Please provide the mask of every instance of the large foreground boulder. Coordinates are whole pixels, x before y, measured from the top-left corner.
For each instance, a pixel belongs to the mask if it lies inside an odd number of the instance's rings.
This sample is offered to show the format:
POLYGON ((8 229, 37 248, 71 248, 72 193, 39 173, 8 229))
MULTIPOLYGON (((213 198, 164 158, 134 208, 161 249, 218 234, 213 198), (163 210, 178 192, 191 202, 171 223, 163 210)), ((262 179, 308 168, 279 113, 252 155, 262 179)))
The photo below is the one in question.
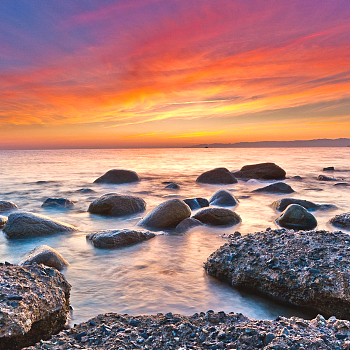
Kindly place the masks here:
POLYGON ((49 246, 45 245, 40 245, 35 248, 31 251, 25 256, 20 264, 21 266, 27 265, 31 265, 35 263, 44 265, 55 268, 60 271, 69 266, 69 263, 54 249, 49 246))
POLYGON ((131 215, 137 213, 143 212, 146 208, 146 203, 142 198, 138 197, 117 194, 115 193, 109 193, 111 194, 106 194, 97 199, 90 204, 88 210, 90 213, 95 214, 109 216, 120 216, 131 215))
POLYGON ((42 236, 46 236, 55 234, 60 233, 68 233, 78 230, 74 226, 61 222, 55 220, 43 215, 35 214, 27 212, 17 212, 9 215, 8 220, 3 230, 6 235, 8 239, 21 238, 28 238, 42 236))
POLYGON ((187 218, 191 216, 191 210, 188 205, 181 200, 177 199, 172 199, 167 201, 160 204, 143 218, 138 224, 138 225, 157 230, 163 230, 174 229, 182 221, 187 218))
POLYGON ((205 265, 206 271, 211 275, 228 282, 233 286, 249 288, 255 290, 284 302, 303 307, 314 309, 326 316, 332 315, 344 319, 350 319, 350 276, 349 272, 350 256, 349 246, 350 240, 349 235, 341 232, 313 231, 297 231, 281 229, 279 230, 269 230, 247 235, 242 237, 232 237, 231 241, 221 247, 209 257, 205 265))
POLYGON ((278 182, 264 187, 263 188, 259 188, 253 191, 253 192, 270 193, 283 193, 287 194, 292 193, 295 191, 289 185, 283 182, 278 182))
POLYGON ((18 208, 18 207, 15 203, 8 201, 2 201, 1 199, 0 204, 0 212, 5 212, 15 210, 19 209, 18 208))
POLYGON ((92 242, 95 247, 102 248, 116 248, 120 247, 133 245, 152 238, 156 236, 154 233, 146 231, 139 231, 124 229, 118 230, 108 230, 92 233, 85 237, 92 242))
POLYGON ((16 350, 33 344, 42 339, 48 339, 51 335, 56 333, 62 329, 66 322, 69 309, 69 304, 70 286, 63 275, 55 269, 37 265, 19 266, 0 263, 0 284, 1 288, 0 301, 0 349, 6 350, 7 349, 16 350))
POLYGON ((273 163, 258 163, 260 164, 247 165, 242 167, 241 170, 233 173, 235 177, 239 178, 250 179, 276 180, 285 179, 286 172, 282 168, 277 165, 273 163))
POLYGON ((194 210, 199 209, 203 207, 207 207, 209 206, 209 202, 207 199, 199 197, 195 198, 189 198, 182 200, 191 208, 189 209, 194 210))
POLYGON ((212 170, 207 171, 201 174, 196 180, 196 182, 202 183, 213 184, 233 184, 238 182, 234 175, 227 169, 222 167, 223 168, 216 168, 212 170))
POLYGON ((128 170, 120 169, 112 169, 107 172, 103 175, 95 180, 94 183, 101 183, 116 184, 120 184, 131 183, 140 181, 140 179, 136 172, 128 170))
POLYGON ((235 206, 238 204, 238 200, 229 192, 225 190, 221 190, 217 192, 210 198, 209 203, 212 205, 221 206, 225 207, 226 206, 235 206))
POLYGON ((302 206, 297 204, 291 204, 281 213, 279 217, 276 218, 276 222, 281 226, 287 228, 297 230, 303 230, 314 229, 317 225, 317 221, 315 217, 310 213, 302 206))
POLYGON ((278 211, 283 211, 291 204, 296 204, 300 205, 306 209, 310 211, 323 210, 336 209, 337 207, 333 205, 329 204, 317 204, 310 201, 300 199, 290 198, 284 198, 275 201, 272 203, 272 207, 278 211))
POLYGON ((332 218, 331 218, 329 222, 334 226, 345 229, 350 230, 350 212, 346 213, 345 213, 337 215, 332 218))
POLYGON ((70 208, 76 204, 72 201, 66 198, 47 198, 41 206, 41 207, 48 208, 60 208, 65 209, 70 208))
POLYGON ((238 224, 241 220, 240 216, 236 213, 231 210, 224 208, 206 208, 208 209, 203 209, 194 215, 193 218, 198 220, 203 223, 207 225, 214 226, 230 226, 238 224))

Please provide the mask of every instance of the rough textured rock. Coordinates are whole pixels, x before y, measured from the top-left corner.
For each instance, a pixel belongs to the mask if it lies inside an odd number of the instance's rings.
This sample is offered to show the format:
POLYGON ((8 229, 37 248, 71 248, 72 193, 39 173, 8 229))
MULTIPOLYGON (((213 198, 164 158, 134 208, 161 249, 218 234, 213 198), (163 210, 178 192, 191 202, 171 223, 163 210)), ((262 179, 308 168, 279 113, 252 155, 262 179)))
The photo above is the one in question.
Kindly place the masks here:
POLYGON ((216 168, 205 172, 200 175, 196 180, 196 182, 212 184, 233 184, 238 182, 234 175, 227 169, 222 167, 223 168, 216 168))
POLYGON ((32 265, 33 263, 42 264, 51 267, 55 268, 60 271, 69 266, 69 263, 54 249, 49 246, 45 245, 40 245, 35 248, 31 251, 25 256, 20 264, 21 266, 28 265, 32 265))
POLYGON ((285 179, 286 172, 282 168, 277 165, 273 163, 262 163, 258 164, 248 165, 242 167, 241 170, 233 173, 235 177, 239 178, 250 179, 276 180, 285 179))
POLYGON ((198 197, 199 198, 192 198, 184 199, 184 202, 189 206, 191 210, 194 210, 199 209, 203 207, 207 207, 209 206, 209 202, 207 199, 198 197))
POLYGON ((317 204, 310 201, 300 199, 290 198, 282 198, 284 199, 277 200, 272 203, 273 208, 279 211, 283 211, 291 204, 296 204, 300 205, 306 209, 310 211, 323 210, 336 209, 337 207, 333 205, 329 204, 317 204))
POLYGON ((152 238, 156 236, 154 233, 146 231, 139 231, 124 229, 118 230, 108 230, 92 233, 86 236, 88 240, 92 242, 95 247, 102 248, 116 248, 120 247, 133 245, 152 238))
POLYGON ((333 171, 336 169, 332 166, 328 167, 323 168, 323 171, 333 171))
POLYGON ((70 286, 63 275, 54 269, 35 264, 22 267, 14 265, 0 263, 0 284, 1 288, 0 301, 0 349, 6 350, 7 349, 16 350, 34 344, 41 339, 48 339, 52 334, 56 333, 62 329, 66 321, 69 310, 69 302, 70 286))
POLYGON ((6 223, 8 219, 6 216, 4 216, 0 215, 0 228, 2 228, 6 223))
POLYGON ((176 227, 176 231, 180 233, 183 233, 195 227, 202 226, 203 224, 202 222, 198 220, 191 217, 192 218, 187 218, 180 222, 176 227))
POLYGON ((173 182, 171 182, 164 187, 167 189, 180 189, 180 186, 177 184, 173 182))
POLYGON ((205 265, 206 271, 211 275, 227 281, 232 285, 238 287, 247 287, 282 301, 295 305, 314 309, 326 315, 333 315, 340 318, 350 319, 350 276, 349 272, 350 254, 349 246, 350 242, 350 235, 340 232, 316 231, 297 231, 281 229, 263 231, 236 238, 232 237, 231 241, 221 247, 209 257, 205 265))
POLYGON ((41 207, 63 208, 71 208, 73 205, 74 207, 74 202, 66 198, 47 198, 43 204, 42 203, 41 207))
POLYGON ((140 179, 136 172, 128 170, 120 169, 112 169, 107 172, 103 175, 94 181, 94 183, 101 183, 118 184, 131 183, 140 181, 140 179))
POLYGON ((213 226, 229 226, 237 224, 242 221, 241 220, 240 216, 236 213, 228 209, 224 208, 209 208, 203 209, 192 217, 198 220, 205 224, 213 226))
POLYGON ((120 216, 131 215, 137 213, 143 212, 146 208, 146 203, 142 198, 138 197, 122 195, 114 193, 109 193, 111 194, 106 194, 97 199, 90 204, 88 209, 89 213, 110 216, 120 216))
POLYGON ((187 204, 183 201, 178 199, 172 199, 162 203, 155 208, 142 219, 138 224, 138 225, 157 230, 163 230, 174 229, 182 221, 187 218, 191 216, 191 210, 187 204))
POLYGON ((289 185, 283 182, 279 182, 272 184, 265 187, 254 190, 253 192, 257 192, 274 193, 285 193, 287 194, 295 192, 289 185))
POLYGON ((257 320, 251 319, 241 314, 220 312, 216 313, 211 311, 198 313, 191 316, 184 316, 172 313, 140 316, 121 315, 112 313, 101 315, 52 337, 49 341, 39 343, 28 349, 57 349, 64 350, 80 348, 85 349, 153 349, 168 350, 199 349, 223 349, 254 350, 258 349, 271 350, 339 350, 348 349, 349 344, 350 322, 331 317, 328 321, 321 314, 312 320, 306 320, 296 317, 287 318, 278 316, 275 320, 257 320))
POLYGON ((324 175, 319 175, 317 178, 318 181, 337 181, 339 180, 333 177, 331 177, 324 175))
POLYGON ((229 192, 225 190, 221 190, 217 192, 210 198, 209 202, 211 205, 222 206, 234 206, 238 204, 238 200, 229 192))
POLYGON ((276 222, 281 226, 287 228, 297 230, 301 230, 314 229, 317 225, 317 221, 315 217, 310 213, 302 206, 297 204, 290 204, 280 215, 280 216, 276 218, 276 222))
POLYGON ((0 212, 5 212, 15 210, 19 209, 18 208, 18 206, 14 203, 7 201, 2 201, 1 199, 0 204, 0 212))
POLYGON ((342 228, 349 230, 350 228, 350 212, 346 213, 345 213, 337 215, 332 218, 331 218, 329 222, 333 225, 337 227, 342 228))
POLYGON ((15 212, 17 213, 10 214, 7 222, 3 229, 4 232, 9 239, 16 238, 28 238, 40 236, 44 236, 51 235, 59 233, 65 233, 72 232, 77 230, 74 226, 61 222, 52 219, 46 216, 31 213, 27 212, 15 212))

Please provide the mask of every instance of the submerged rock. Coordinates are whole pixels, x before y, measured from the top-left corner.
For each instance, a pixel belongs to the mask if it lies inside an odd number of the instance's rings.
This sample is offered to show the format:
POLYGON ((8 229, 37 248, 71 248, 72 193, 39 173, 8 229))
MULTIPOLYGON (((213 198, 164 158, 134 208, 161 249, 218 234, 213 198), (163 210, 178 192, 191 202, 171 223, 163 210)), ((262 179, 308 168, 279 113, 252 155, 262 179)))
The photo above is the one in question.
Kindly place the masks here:
POLYGON ((194 215, 193 218, 196 219, 205 224, 213 226, 230 226, 238 224, 241 220, 240 216, 236 213, 228 209, 224 208, 206 208, 208 209, 203 209, 194 215))
POLYGON ((8 219, 6 216, 4 216, 0 215, 0 228, 2 228, 6 223, 8 219))
POLYGON ((285 179, 286 172, 282 168, 277 165, 273 163, 258 163, 260 164, 247 165, 242 167, 240 171, 233 172, 234 176, 238 178, 251 179, 275 180, 285 179))
POLYGON ((329 222, 333 225, 337 227, 346 229, 350 229, 350 212, 346 213, 345 213, 337 215, 332 218, 331 218, 329 222))
POLYGON ((300 205, 306 209, 310 211, 322 210, 337 209, 337 207, 333 205, 329 204, 317 204, 310 201, 300 199, 290 198, 284 198, 275 201, 271 204, 273 208, 279 211, 283 211, 291 204, 296 204, 300 205))
POLYGON ((136 172, 128 170, 120 169, 112 169, 107 172, 103 175, 94 181, 94 183, 101 183, 118 184, 131 183, 140 181, 140 179, 136 172))
POLYGON ((180 186, 177 184, 173 182, 171 182, 164 187, 166 189, 180 189, 180 186))
POLYGON ((80 189, 79 189, 75 192, 86 193, 94 193, 95 191, 89 188, 82 188, 80 189))
POLYGON ((191 210, 194 210, 199 209, 203 207, 207 207, 209 206, 209 202, 207 199, 198 197, 199 198, 192 198, 184 199, 183 201, 189 206, 191 210))
POLYGON ((229 192, 225 190, 221 190, 217 192, 210 198, 209 204, 210 203, 211 205, 222 206, 234 206, 238 204, 238 200, 229 192))
POLYGON ((265 187, 254 190, 253 192, 257 192, 274 193, 291 193, 295 192, 289 185, 283 182, 278 182, 273 184, 272 184, 265 187))
POLYGON ((109 216, 117 216, 115 217, 130 215, 142 212, 146 209, 146 202, 142 198, 138 197, 117 194, 115 193, 109 193, 111 194, 106 194, 97 199, 90 204, 88 210, 90 213, 95 214, 109 216))
POLYGON ((280 229, 259 232, 238 238, 234 238, 228 243, 221 247, 209 257, 205 265, 206 272, 211 275, 228 282, 234 286, 245 287, 255 290, 284 302, 303 307, 315 309, 325 315, 333 315, 340 318, 350 319, 350 276, 348 267, 350 263, 349 235, 341 232, 313 231, 297 231, 280 229))
POLYGON ((45 245, 40 245, 35 248, 26 255, 23 259, 20 265, 32 265, 33 263, 42 264, 47 266, 52 267, 60 271, 69 266, 69 263, 54 249, 49 246, 45 245))
POLYGON ((74 202, 66 198, 47 198, 43 204, 40 206, 43 207, 64 208, 71 208, 73 205, 74 207, 74 202))
POLYGON ((2 201, 1 199, 0 204, 0 212, 5 212, 15 210, 19 209, 18 208, 18 207, 15 203, 8 201, 2 201))
POLYGON ((167 201, 160 204, 143 218, 138 224, 138 225, 153 229, 160 230, 174 229, 180 222, 187 218, 191 216, 191 211, 188 205, 184 201, 177 199, 172 199, 167 201))
POLYGON ((34 344, 42 339, 48 339, 51 335, 56 333, 62 329, 66 322, 69 311, 69 304, 70 286, 63 275, 55 269, 37 265, 19 266, 0 263, 0 284, 1 288, 0 303, 0 349, 7 349, 16 350, 34 344))
POLYGON ((183 233, 195 227, 202 226, 203 224, 202 222, 192 217, 188 218, 187 218, 180 222, 176 227, 176 231, 180 233, 183 233))
POLYGON ((133 245, 152 238, 156 236, 154 233, 146 231, 139 231, 124 229, 118 230, 108 230, 92 233, 85 237, 92 242, 95 247, 102 248, 116 248, 120 247, 133 245))
POLYGON ((9 215, 8 220, 3 230, 3 231, 9 239, 18 238, 29 238, 34 237, 51 235, 59 233, 67 233, 72 232, 78 230, 74 226, 61 222, 55 220, 43 215, 35 214, 27 212, 17 212, 9 215))
POLYGON ((350 184, 345 182, 338 182, 340 183, 335 183, 334 186, 341 186, 346 187, 350 186, 350 184))
POLYGON ((333 177, 331 177, 324 175, 319 175, 317 178, 318 181, 337 181, 339 180, 333 177))
POLYGON ((323 171, 333 171, 336 169, 332 166, 328 167, 323 168, 323 171))
POLYGON ((227 169, 222 167, 223 168, 216 168, 205 172, 200 175, 196 180, 196 182, 211 184, 233 184, 238 182, 234 175, 227 169))
POLYGON ((315 217, 310 213, 302 206, 297 204, 290 204, 281 214, 277 219, 276 217, 276 222, 281 226, 287 228, 297 230, 301 230, 314 229, 317 225, 317 221, 315 217))

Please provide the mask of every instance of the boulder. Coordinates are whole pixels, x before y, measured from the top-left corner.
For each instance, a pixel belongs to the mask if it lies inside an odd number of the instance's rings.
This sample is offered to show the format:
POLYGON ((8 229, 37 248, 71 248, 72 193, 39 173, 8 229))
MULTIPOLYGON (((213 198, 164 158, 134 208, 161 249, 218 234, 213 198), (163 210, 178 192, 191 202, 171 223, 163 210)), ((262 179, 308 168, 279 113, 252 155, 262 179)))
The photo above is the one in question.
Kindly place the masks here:
POLYGON ((291 204, 282 212, 278 218, 276 218, 276 222, 281 226, 285 228, 297 230, 309 230, 314 229, 317 225, 317 221, 315 217, 310 213, 302 206, 297 204, 291 204))
POLYGON ((337 207, 333 205, 323 204, 317 204, 310 201, 292 198, 282 198, 284 199, 277 200, 272 203, 272 207, 278 211, 283 211, 291 204, 296 204, 300 205, 306 209, 310 211, 321 210, 336 209, 337 207))
POLYGON ((209 202, 207 199, 198 197, 199 198, 192 198, 184 199, 183 201, 189 206, 191 210, 194 210, 199 209, 203 207, 207 207, 209 206, 209 202))
POLYGON ((69 303, 70 287, 63 274, 54 269, 37 264, 25 266, 20 266, 0 263, 0 284, 1 288, 0 303, 0 349, 5 349, 18 350, 30 345, 34 344, 42 339, 48 339, 51 335, 60 331, 65 325, 69 311, 69 303))
POLYGON ((2 228, 6 223, 8 219, 6 216, 4 216, 0 215, 0 228, 2 228))
POLYGON ((3 230, 8 239, 23 238, 30 238, 34 237, 51 235, 59 233, 68 233, 78 230, 74 226, 61 222, 55 220, 43 215, 35 214, 27 212, 17 212, 9 215, 8 220, 3 230))
POLYGON ((192 217, 198 220, 205 224, 213 226, 230 226, 238 224, 241 220, 240 216, 236 213, 228 209, 224 208, 208 208, 202 209, 192 217))
POLYGON ((152 229, 161 230, 173 229, 182 221, 187 218, 191 216, 191 211, 188 205, 181 200, 177 199, 172 199, 167 201, 160 204, 143 218, 138 224, 138 225, 147 227, 152 229))
POLYGON ((66 198, 47 198, 43 204, 42 203, 41 207, 52 208, 71 208, 73 205, 74 207, 74 202, 66 198))
POLYGON ((335 169, 332 165, 331 167, 327 167, 323 168, 323 171, 334 171, 335 169))
POLYGON ((176 227, 176 231, 180 233, 183 233, 193 228, 198 226, 202 226, 203 224, 202 222, 192 217, 188 218, 187 218, 179 223, 176 227))
POLYGON ((251 179, 275 180, 285 179, 286 172, 280 167, 273 163, 258 163, 260 164, 247 165, 242 167, 240 171, 233 172, 234 176, 238 178, 251 179))
POLYGON ((140 181, 140 179, 136 172, 128 170, 120 169, 112 169, 107 172, 103 175, 94 181, 94 183, 101 183, 116 184, 120 184, 131 183, 140 181))
POLYGON ((279 182, 272 184, 265 187, 254 190, 253 192, 273 193, 291 193, 295 192, 289 185, 283 182, 279 182))
POLYGON ((180 189, 180 186, 177 184, 172 182, 168 184, 165 186, 165 189, 180 189))
POLYGON ((212 170, 207 171, 201 174, 196 180, 196 182, 202 183, 213 184, 233 184, 238 182, 234 175, 227 169, 222 167, 223 168, 216 168, 212 170))
POLYGON ((329 222, 334 226, 345 229, 350 230, 350 212, 346 213, 345 213, 337 215, 332 218, 331 218, 329 222))
POLYGON ((133 245, 152 238, 156 236, 154 233, 146 231, 139 231, 124 229, 118 230, 108 230, 92 233, 86 236, 88 240, 92 242, 95 247, 102 248, 116 248, 120 247, 133 245))
POLYGON ((33 263, 42 264, 47 266, 52 267, 60 271, 69 266, 69 263, 54 249, 46 245, 40 245, 35 248, 26 255, 23 259, 20 265, 32 265, 33 263))
POLYGON ((0 212, 5 212, 15 210, 19 209, 18 208, 18 207, 15 203, 8 201, 0 201, 0 212))
POLYGON ((106 194, 97 199, 90 204, 88 210, 90 213, 95 214, 109 216, 117 216, 115 217, 130 215, 142 212, 146 209, 146 203, 142 198, 138 197, 117 194, 115 193, 109 193, 111 194, 106 194))
POLYGON ((221 190, 217 192, 210 198, 209 202, 211 205, 222 206, 234 206, 238 204, 238 200, 229 192, 225 190, 221 190))
POLYGON ((319 181, 338 181, 338 179, 324 175, 323 176, 322 174, 318 176, 317 179, 319 181))

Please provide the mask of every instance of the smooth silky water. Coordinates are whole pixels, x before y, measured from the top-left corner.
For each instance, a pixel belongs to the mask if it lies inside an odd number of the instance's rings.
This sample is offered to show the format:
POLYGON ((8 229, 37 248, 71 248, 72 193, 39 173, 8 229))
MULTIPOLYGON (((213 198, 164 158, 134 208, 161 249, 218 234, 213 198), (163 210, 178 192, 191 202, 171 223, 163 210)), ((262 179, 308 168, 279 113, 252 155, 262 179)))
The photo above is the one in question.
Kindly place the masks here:
POLYGON ((77 226, 79 231, 75 233, 22 240, 8 240, 0 231, 0 260, 18 264, 26 253, 38 245, 46 244, 57 250, 71 264, 64 272, 71 286, 71 304, 74 308, 71 323, 79 323, 101 313, 112 312, 135 314, 150 314, 170 312, 188 315, 207 310, 240 312, 252 318, 271 319, 279 315, 311 317, 312 313, 276 303, 263 297, 237 290, 207 275, 202 266, 209 255, 226 242, 224 236, 238 230, 244 234, 277 227, 274 221, 278 214, 271 206, 273 200, 289 196, 338 206, 338 210, 313 212, 319 222, 318 229, 335 230, 327 222, 333 216, 350 210, 350 187, 335 187, 333 182, 320 182, 315 179, 325 166, 334 166, 338 171, 326 174, 350 181, 350 148, 216 149, 197 149, 70 150, 6 151, 0 151, 0 200, 9 200, 17 204, 21 210, 43 214, 77 226), (220 188, 229 189, 241 202, 234 209, 242 218, 242 224, 228 228, 196 228, 183 235, 159 235, 148 241, 130 247, 108 250, 94 248, 85 238, 87 233, 105 229, 134 228, 141 217, 160 203, 170 198, 209 197, 220 188), (291 185, 296 192, 290 195, 256 194, 251 191, 270 183, 256 180, 225 186, 203 185, 195 182, 197 176, 207 170, 217 167, 226 167, 230 170, 239 170, 243 165, 273 161, 286 170, 288 178, 285 182, 291 185), (147 209, 145 213, 125 218, 109 218, 88 214, 87 209, 90 202, 102 195, 111 192, 140 196, 147 202, 147 209), (92 183, 96 178, 112 168, 122 168, 136 171, 142 179, 139 183, 130 185, 104 185, 92 183), (77 202, 72 210, 43 209, 41 205, 47 197, 65 197, 77 202), (163 181, 174 181, 180 185, 180 190, 164 189, 163 181), (81 193, 76 191, 82 188, 92 188, 96 193, 81 193), (292 179, 296 175, 302 176, 302 180, 292 179))

